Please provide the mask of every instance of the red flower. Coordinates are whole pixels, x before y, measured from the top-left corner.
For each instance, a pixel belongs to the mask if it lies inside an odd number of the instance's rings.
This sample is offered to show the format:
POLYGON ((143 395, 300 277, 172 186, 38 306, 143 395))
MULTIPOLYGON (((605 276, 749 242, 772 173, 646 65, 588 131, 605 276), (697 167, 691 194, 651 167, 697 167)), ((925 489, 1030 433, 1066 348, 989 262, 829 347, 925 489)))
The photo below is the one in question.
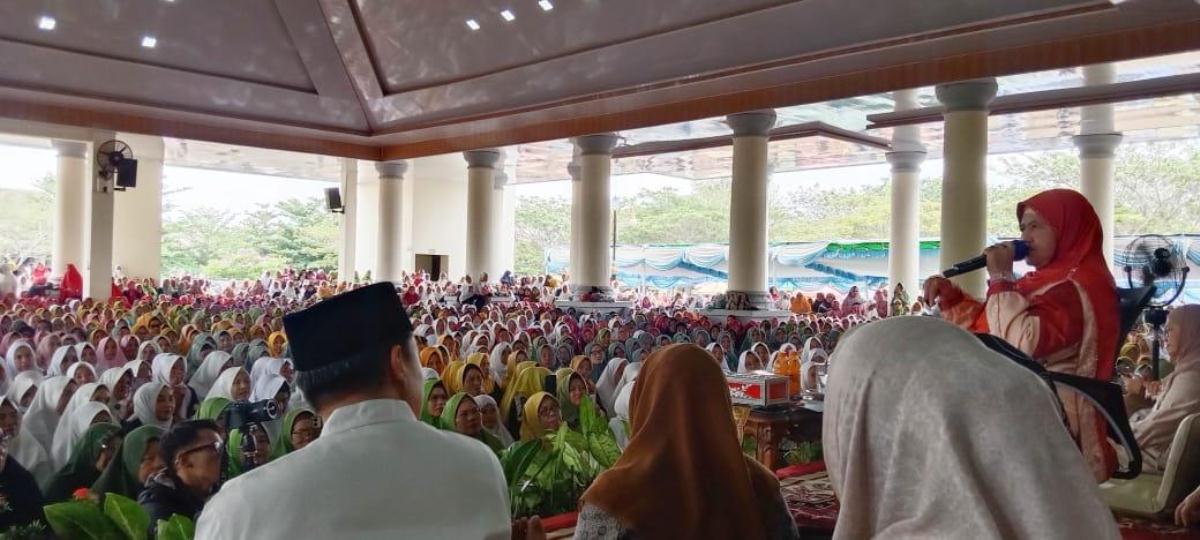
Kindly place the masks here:
POLYGON ((73 493, 73 500, 84 501, 90 500, 90 493, 89 489, 85 487, 77 488, 73 493))

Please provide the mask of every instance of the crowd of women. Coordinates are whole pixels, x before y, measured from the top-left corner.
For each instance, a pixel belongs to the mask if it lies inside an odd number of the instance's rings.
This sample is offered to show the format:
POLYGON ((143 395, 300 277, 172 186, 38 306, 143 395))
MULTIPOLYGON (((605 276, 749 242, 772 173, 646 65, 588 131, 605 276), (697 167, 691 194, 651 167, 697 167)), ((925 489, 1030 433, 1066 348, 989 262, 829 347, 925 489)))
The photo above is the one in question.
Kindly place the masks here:
MULTIPOLYGON (((259 429, 231 429, 226 436, 226 478, 306 446, 320 434, 321 421, 293 385, 294 374, 281 316, 352 286, 334 284, 335 276, 291 270, 245 282, 218 286, 188 277, 162 285, 128 281, 120 298, 108 303, 27 295, 0 308, 0 351, 5 355, 0 377, 0 424, 9 461, 18 462, 33 480, 25 483, 7 466, 0 473, 0 485, 38 492, 29 512, 18 511, 26 497, 4 493, 14 511, 0 514, 0 527, 35 518, 41 503, 66 500, 83 488, 99 496, 115 492, 135 499, 164 469, 157 441, 177 421, 194 418, 225 421, 230 404, 273 400, 282 414, 259 429)), ((425 380, 420 419, 433 426, 475 438, 494 451, 506 471, 514 515, 547 515, 577 508, 589 485, 620 460, 638 423, 629 405, 645 359, 673 344, 695 344, 725 373, 774 370, 781 354, 793 353, 805 367, 825 363, 846 332, 861 323, 915 310, 902 289, 878 290, 870 301, 854 289, 843 298, 778 295, 776 301, 794 314, 789 319, 747 324, 732 318, 715 323, 692 308, 698 303, 683 294, 643 294, 636 309, 620 315, 579 314, 539 300, 563 287, 557 277, 515 278, 509 275, 488 294, 511 294, 512 301, 477 304, 446 301, 471 284, 437 281, 417 273, 397 286, 413 318, 425 380)), ((1143 409, 1134 425, 1151 469, 1163 457, 1179 420, 1200 409, 1196 399, 1194 335, 1200 335, 1200 320, 1189 306, 1172 315, 1169 348, 1176 370, 1161 386, 1135 371, 1125 384, 1143 409)), ((1134 333, 1121 354, 1139 358, 1147 347, 1143 334, 1134 333)), ((582 527, 603 523, 606 516, 586 512, 582 527)), ((813 391, 825 383, 805 376, 802 384, 813 391)))

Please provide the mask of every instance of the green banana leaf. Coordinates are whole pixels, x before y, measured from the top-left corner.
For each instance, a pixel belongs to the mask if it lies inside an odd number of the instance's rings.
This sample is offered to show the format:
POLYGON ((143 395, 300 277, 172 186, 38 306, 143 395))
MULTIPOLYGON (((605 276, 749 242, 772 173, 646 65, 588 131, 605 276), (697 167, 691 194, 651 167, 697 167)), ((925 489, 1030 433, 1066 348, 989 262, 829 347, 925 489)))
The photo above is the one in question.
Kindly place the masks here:
POLYGON ((167 520, 158 520, 156 540, 192 540, 195 535, 195 526, 192 520, 184 516, 178 514, 174 514, 167 520))
POLYGON ((97 504, 89 501, 72 501, 48 505, 44 507, 45 516, 55 534, 62 540, 127 540, 125 535, 100 508, 97 504))

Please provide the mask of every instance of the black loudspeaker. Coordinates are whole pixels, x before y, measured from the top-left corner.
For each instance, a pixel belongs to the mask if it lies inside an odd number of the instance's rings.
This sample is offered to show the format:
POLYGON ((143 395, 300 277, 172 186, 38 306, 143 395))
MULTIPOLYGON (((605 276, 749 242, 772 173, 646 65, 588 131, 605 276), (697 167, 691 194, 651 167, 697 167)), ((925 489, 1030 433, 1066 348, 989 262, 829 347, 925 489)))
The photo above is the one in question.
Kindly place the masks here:
POLYGON ((325 196, 328 210, 334 213, 344 213, 344 208, 341 197, 339 188, 335 187, 325 188, 325 196))
POLYGON ((115 185, 117 189, 135 188, 137 184, 137 160, 133 159, 122 159, 116 164, 115 169, 116 176, 115 185))

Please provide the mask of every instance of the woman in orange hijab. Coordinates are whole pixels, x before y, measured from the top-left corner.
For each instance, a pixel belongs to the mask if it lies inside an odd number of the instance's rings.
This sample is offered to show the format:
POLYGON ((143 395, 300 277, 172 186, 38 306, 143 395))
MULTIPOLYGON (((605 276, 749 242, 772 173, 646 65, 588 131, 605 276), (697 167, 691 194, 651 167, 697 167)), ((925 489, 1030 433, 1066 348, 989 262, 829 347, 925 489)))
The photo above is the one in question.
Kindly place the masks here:
MULTIPOLYGON (((1027 262, 1037 269, 1016 280, 1013 274, 1013 244, 1000 243, 985 250, 990 281, 985 301, 968 298, 961 289, 937 275, 925 282, 925 298, 939 302, 944 318, 974 332, 989 333, 1002 338, 1045 365, 1048 370, 1109 381, 1113 377, 1119 334, 1118 300, 1114 280, 1103 254, 1103 230, 1092 205, 1074 190, 1057 189, 1045 191, 1017 205, 1023 240, 1028 244, 1027 262)), ((1107 432, 1105 420, 1075 392, 1060 392, 1070 429, 1097 481, 1108 479, 1117 466, 1115 453, 1106 440, 1107 432)))
POLYGON ((795 525, 782 499, 778 481, 770 471, 742 453, 736 432, 725 375, 705 350, 690 344, 671 345, 651 355, 644 363, 630 400, 630 443, 613 467, 600 475, 582 497, 583 504, 576 530, 576 538, 600 537, 601 529, 622 531, 605 537, 738 539, 799 538, 795 525), (702 423, 693 422, 695 418, 711 419, 702 423))

